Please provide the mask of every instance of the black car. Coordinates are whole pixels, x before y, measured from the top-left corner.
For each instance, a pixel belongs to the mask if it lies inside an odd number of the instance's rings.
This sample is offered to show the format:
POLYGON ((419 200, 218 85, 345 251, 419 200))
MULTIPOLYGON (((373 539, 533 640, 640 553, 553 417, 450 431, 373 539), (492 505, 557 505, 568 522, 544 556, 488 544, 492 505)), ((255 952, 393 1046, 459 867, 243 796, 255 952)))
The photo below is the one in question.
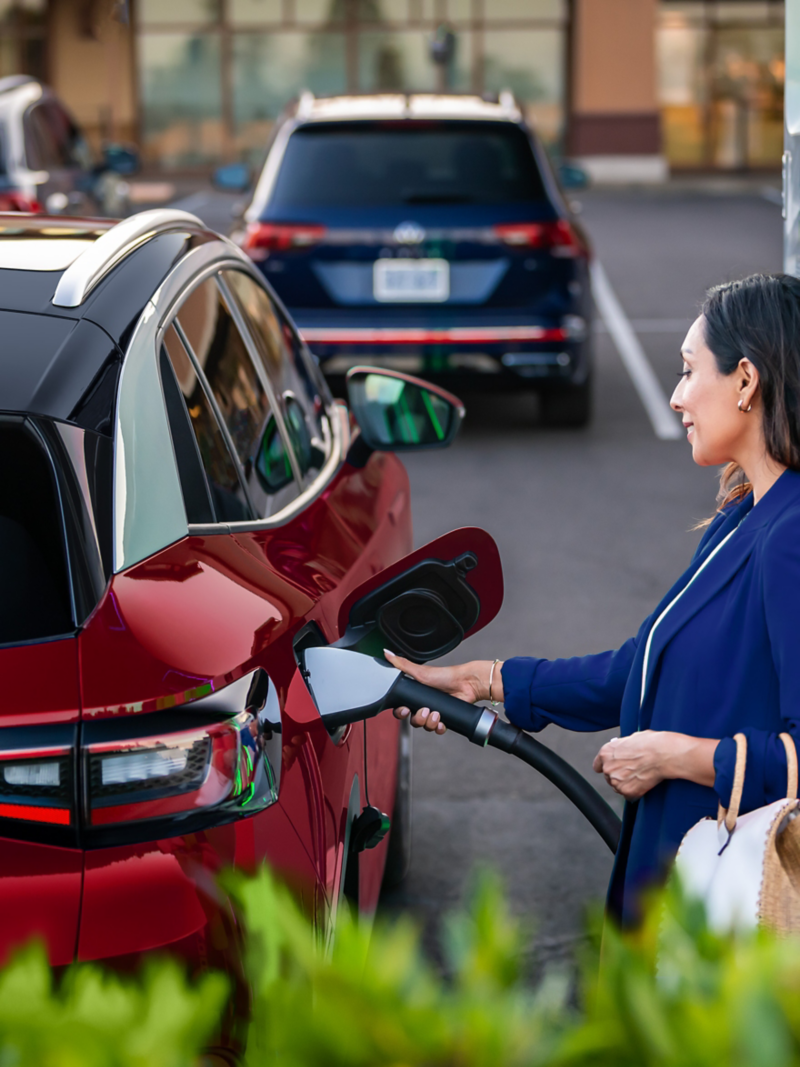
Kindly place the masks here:
POLYGON ((484 387, 539 390, 545 422, 581 426, 589 420, 592 382, 589 244, 559 186, 544 149, 511 96, 504 92, 497 101, 458 95, 389 95, 319 98, 304 94, 279 121, 237 239, 278 292, 328 375, 334 378, 364 360, 423 375, 463 390, 466 376, 484 387))

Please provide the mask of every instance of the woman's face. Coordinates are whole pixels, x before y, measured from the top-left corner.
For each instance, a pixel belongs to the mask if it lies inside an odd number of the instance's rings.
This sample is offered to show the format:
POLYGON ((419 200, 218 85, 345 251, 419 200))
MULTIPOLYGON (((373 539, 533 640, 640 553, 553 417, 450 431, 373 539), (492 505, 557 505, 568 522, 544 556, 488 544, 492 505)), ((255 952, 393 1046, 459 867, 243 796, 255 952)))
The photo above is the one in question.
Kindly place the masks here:
POLYGON ((681 414, 688 441, 692 444, 693 459, 699 466, 720 465, 733 460, 741 449, 744 437, 750 434, 752 415, 745 417, 737 407, 741 394, 742 377, 736 372, 726 376, 720 373, 714 355, 705 343, 703 326, 704 320, 701 315, 690 328, 682 347, 683 367, 679 382, 671 399, 671 407, 681 414))

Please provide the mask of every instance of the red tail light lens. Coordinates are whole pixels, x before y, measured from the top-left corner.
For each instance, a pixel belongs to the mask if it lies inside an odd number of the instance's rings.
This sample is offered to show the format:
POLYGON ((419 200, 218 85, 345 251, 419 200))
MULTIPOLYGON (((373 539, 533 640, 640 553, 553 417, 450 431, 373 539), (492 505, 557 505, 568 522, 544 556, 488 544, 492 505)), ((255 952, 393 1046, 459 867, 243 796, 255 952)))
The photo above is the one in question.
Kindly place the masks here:
POLYGON ((72 823, 73 791, 73 754, 69 747, 54 749, 19 749, 0 752, 0 818, 20 823, 35 823, 69 827, 72 823))
POLYGON ((253 260, 264 260, 270 252, 279 251, 283 252, 308 248, 318 243, 327 231, 324 225, 284 223, 254 222, 248 225, 241 246, 253 260))
POLYGON ((131 740, 90 744, 84 748, 84 757, 88 827, 102 827, 158 819, 172 819, 195 814, 231 813, 247 805, 248 812, 277 800, 268 763, 258 751, 256 718, 248 712, 233 719, 200 728, 131 740))
POLYGON ((36 199, 19 192, 7 191, 9 192, 0 192, 0 212, 43 213, 44 210, 42 206, 36 199))
POLYGON ((589 248, 568 220, 559 219, 554 221, 531 223, 514 223, 495 225, 494 232, 508 246, 534 248, 548 250, 552 255, 563 258, 589 257, 589 248))

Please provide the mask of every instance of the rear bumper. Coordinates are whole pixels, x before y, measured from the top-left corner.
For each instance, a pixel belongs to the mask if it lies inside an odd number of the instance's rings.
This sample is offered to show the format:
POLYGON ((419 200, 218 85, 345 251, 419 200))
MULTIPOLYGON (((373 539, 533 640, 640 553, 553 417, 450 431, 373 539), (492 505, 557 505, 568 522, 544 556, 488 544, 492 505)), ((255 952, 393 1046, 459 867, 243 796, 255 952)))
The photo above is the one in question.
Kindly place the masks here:
POLYGON ((505 387, 512 382, 542 385, 548 383, 579 384, 586 379, 590 369, 589 337, 591 324, 573 315, 567 323, 527 319, 518 314, 473 315, 436 319, 395 315, 369 316, 311 313, 299 309, 293 312, 298 328, 328 376, 335 377, 360 364, 373 364, 437 379, 473 377, 505 387))

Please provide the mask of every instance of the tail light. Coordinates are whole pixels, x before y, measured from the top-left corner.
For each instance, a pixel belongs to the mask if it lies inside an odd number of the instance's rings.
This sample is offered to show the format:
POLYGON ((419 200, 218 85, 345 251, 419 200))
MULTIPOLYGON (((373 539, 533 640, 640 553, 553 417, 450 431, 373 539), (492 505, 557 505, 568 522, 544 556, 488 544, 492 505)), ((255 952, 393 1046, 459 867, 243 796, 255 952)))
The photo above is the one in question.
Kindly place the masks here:
MULTIPOLYGON (((22 830, 26 824, 55 827, 70 827, 74 822, 74 750, 69 743, 61 745, 55 744, 49 747, 28 748, 14 745, 0 751, 0 819, 8 820, 10 825, 22 830)), ((7 731, 10 743, 21 740, 19 731, 7 731)), ((67 728, 70 734, 74 734, 74 729, 67 728)))
POLYGON ((586 243, 568 220, 560 219, 553 221, 529 223, 512 223, 495 225, 494 232, 503 242, 510 246, 543 249, 560 258, 568 258, 589 257, 590 252, 586 243))
POLYGON ((0 835, 74 847, 102 847, 199 831, 260 811, 278 799, 281 752, 280 712, 275 688, 260 670, 227 688, 238 692, 226 695, 225 689, 176 710, 86 722, 79 725, 0 729, 0 835), (246 699, 235 701, 246 710, 223 717, 232 696, 239 698, 244 691, 246 699))
POLYGON ((42 213, 44 210, 39 201, 22 193, 13 191, 7 191, 5 192, 0 192, 0 212, 5 212, 42 213))
POLYGON ((318 243, 327 231, 324 225, 309 224, 254 222, 248 225, 242 241, 242 247, 254 261, 263 260, 273 251, 289 251, 309 248, 318 243))

